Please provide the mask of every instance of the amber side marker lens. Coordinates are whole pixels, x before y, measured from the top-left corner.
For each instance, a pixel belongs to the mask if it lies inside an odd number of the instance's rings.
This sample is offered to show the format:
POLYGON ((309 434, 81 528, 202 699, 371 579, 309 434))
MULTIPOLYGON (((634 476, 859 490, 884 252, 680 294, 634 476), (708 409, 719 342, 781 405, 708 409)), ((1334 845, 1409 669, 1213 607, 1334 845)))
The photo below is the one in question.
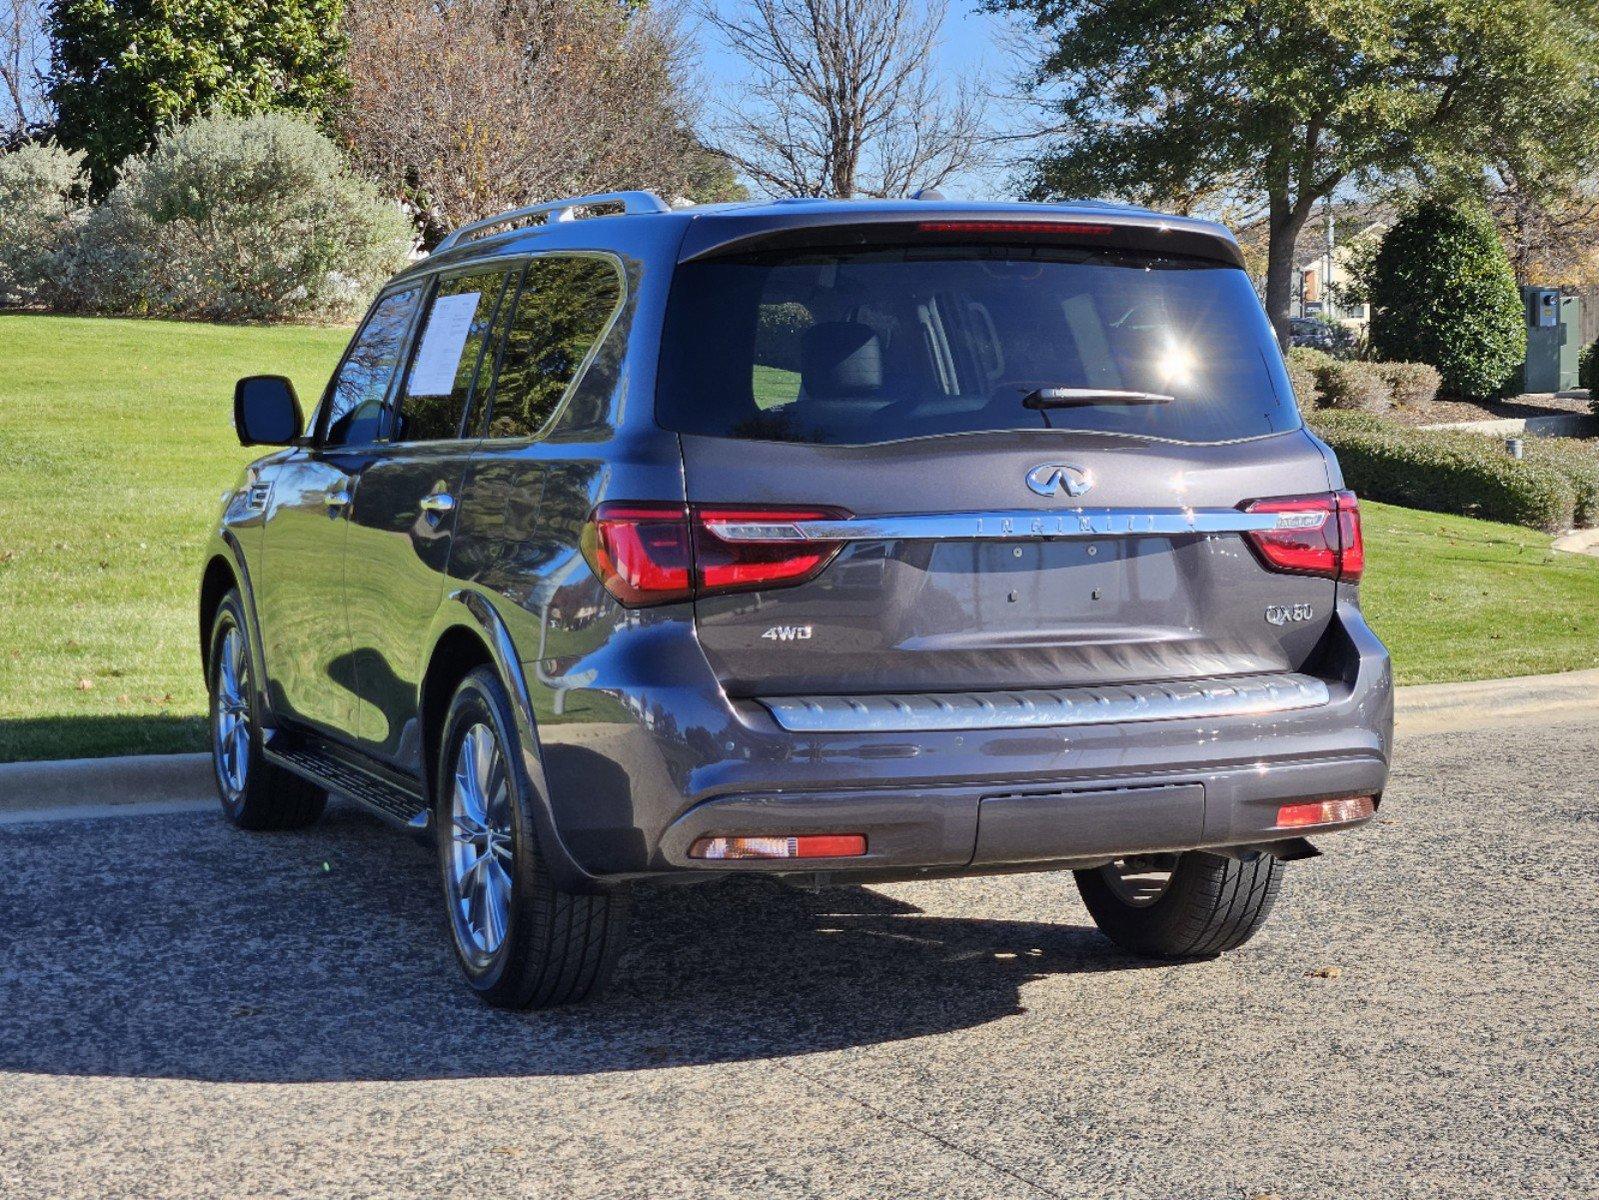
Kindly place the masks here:
POLYGON ((865 855, 867 843, 864 835, 846 835, 749 836, 745 837, 703 837, 694 842, 688 855, 692 858, 712 860, 761 859, 794 859, 856 857, 865 855))
POLYGON ((1290 804, 1278 807, 1276 828, 1293 828, 1344 823, 1370 818, 1375 812, 1374 796, 1365 795, 1290 804))

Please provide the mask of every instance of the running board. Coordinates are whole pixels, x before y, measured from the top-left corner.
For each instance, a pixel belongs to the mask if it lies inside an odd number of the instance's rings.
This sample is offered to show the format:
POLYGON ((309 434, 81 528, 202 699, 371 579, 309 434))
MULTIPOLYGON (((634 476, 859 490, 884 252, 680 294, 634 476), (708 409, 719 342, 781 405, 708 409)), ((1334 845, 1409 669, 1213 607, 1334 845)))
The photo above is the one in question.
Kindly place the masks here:
POLYGON ((417 831, 429 829, 431 822, 431 810, 425 799, 414 790, 354 764, 342 756, 300 739, 288 740, 280 736, 264 749, 266 759, 328 790, 350 798, 417 831))

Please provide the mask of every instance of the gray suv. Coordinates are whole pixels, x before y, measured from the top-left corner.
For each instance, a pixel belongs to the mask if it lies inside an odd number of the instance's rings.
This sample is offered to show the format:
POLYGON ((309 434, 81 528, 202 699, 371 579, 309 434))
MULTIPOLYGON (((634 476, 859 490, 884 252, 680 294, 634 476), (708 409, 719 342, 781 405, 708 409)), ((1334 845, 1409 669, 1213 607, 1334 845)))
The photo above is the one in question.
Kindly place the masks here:
POLYGON ((796 201, 675 209, 642 192, 540 204, 461 229, 381 291, 306 425, 286 379, 256 375, 237 384, 234 421, 244 444, 276 446, 229 491, 203 567, 199 611, 218 789, 227 818, 247 830, 309 824, 335 791, 436 838, 448 924, 467 980, 486 1001, 509 1008, 572 1002, 597 993, 617 956, 634 881, 701 882, 744 871, 817 886, 1069 868, 1099 928, 1136 955, 1201 958, 1241 945, 1266 919, 1287 862, 1316 854, 1307 838, 1369 821, 1385 785, 1393 719, 1389 658, 1359 612, 1360 518, 1332 454, 1302 425, 1278 349, 1230 235, 1217 225, 1114 206, 796 201))

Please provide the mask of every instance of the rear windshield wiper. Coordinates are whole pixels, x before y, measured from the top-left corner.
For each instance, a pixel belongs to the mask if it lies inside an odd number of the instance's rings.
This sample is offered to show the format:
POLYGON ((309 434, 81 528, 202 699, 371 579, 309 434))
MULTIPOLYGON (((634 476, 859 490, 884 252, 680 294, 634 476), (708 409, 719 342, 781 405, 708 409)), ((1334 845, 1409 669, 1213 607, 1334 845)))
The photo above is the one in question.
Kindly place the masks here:
POLYGON ((1096 388, 1044 387, 1028 393, 1022 400, 1023 407, 1034 410, 1102 405, 1152 405, 1174 402, 1175 396, 1143 391, 1120 390, 1096 388))

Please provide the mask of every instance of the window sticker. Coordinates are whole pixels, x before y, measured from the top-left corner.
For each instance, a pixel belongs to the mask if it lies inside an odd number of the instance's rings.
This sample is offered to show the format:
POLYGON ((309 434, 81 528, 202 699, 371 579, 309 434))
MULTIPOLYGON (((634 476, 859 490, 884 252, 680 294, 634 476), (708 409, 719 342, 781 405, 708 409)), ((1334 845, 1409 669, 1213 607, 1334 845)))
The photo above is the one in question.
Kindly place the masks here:
POLYGON ((481 293, 472 292, 436 298, 431 307, 426 327, 407 385, 407 394, 413 396, 441 396, 451 394, 454 388, 464 347, 469 336, 481 293))

